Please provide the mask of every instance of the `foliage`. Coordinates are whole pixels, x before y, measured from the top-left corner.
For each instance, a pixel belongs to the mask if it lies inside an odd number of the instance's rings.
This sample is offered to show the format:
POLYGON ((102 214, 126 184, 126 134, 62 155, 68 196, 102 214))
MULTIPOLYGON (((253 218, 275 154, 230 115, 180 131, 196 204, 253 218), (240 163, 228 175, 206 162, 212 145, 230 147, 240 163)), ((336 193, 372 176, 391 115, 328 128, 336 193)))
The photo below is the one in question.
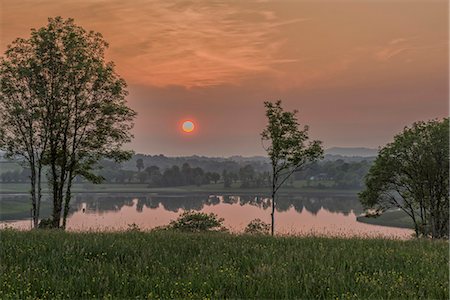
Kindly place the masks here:
POLYGON ((258 218, 253 220, 246 226, 246 227, 244 231, 245 233, 252 234, 269 234, 270 232, 270 224, 264 222, 258 218))
POLYGON ((350 298, 367 299, 447 299, 449 291, 448 242, 421 239, 405 241, 376 239, 348 239, 309 237, 274 237, 258 235, 235 235, 216 233, 193 234, 171 231, 124 233, 84 233, 36 231, 23 232, 8 230, 0 232, 2 246, 0 250, 0 299, 165 299, 318 299, 346 299, 350 298))
POLYGON ((442 121, 417 122, 410 127, 406 127, 402 132, 394 137, 394 141, 381 149, 378 156, 366 177, 366 189, 359 194, 361 201, 367 210, 374 210, 378 214, 394 207, 402 210, 410 216, 414 223, 417 236, 421 234, 435 238, 448 237, 449 226, 449 121, 447 117, 442 121))
POLYGON ((97 162, 104 157, 119 161, 128 159, 132 153, 121 149, 122 145, 131 139, 130 131, 135 112, 126 106, 125 98, 127 94, 125 81, 115 72, 113 62, 105 62, 104 55, 107 44, 99 33, 85 31, 82 27, 76 25, 72 19, 50 18, 47 26, 31 32, 30 39, 17 39, 8 48, 0 63, 2 123, 0 148, 7 150, 8 155, 24 157, 32 172, 32 198, 36 187, 40 190, 40 174, 42 165, 49 165, 47 176, 52 187, 53 205, 53 226, 59 228, 62 211, 64 228, 69 207, 72 183, 76 176, 81 176, 92 182, 97 183, 103 179, 93 172, 97 162), (18 132, 27 132, 26 138, 16 138, 18 132))
POLYGON ((46 218, 41 220, 40 221, 38 227, 40 229, 49 229, 53 228, 53 226, 52 219, 50 218, 46 218))
POLYGON ((224 218, 217 218, 217 215, 211 213, 209 214, 201 212, 189 211, 185 211, 179 216, 177 220, 171 221, 168 227, 171 229, 190 232, 218 231, 223 231, 227 230, 223 227, 224 218))
POLYGON ((135 223, 131 223, 133 224, 128 224, 128 226, 127 231, 132 232, 137 232, 141 231, 140 227, 135 223))
POLYGON ((136 167, 138 170, 139 173, 143 168, 144 170, 145 165, 144 167, 143 159, 141 158, 140 158, 136 160, 136 167))
POLYGON ((286 180, 295 172, 300 170, 308 163, 313 162, 321 158, 323 154, 323 150, 321 146, 321 142, 316 140, 309 141, 308 126, 304 126, 301 130, 296 115, 297 111, 289 112, 285 112, 281 105, 281 100, 274 102, 264 102, 268 124, 261 134, 263 143, 268 142, 269 144, 266 149, 270 159, 272 167, 272 193, 271 234, 274 235, 274 217, 276 202, 276 193, 286 180))

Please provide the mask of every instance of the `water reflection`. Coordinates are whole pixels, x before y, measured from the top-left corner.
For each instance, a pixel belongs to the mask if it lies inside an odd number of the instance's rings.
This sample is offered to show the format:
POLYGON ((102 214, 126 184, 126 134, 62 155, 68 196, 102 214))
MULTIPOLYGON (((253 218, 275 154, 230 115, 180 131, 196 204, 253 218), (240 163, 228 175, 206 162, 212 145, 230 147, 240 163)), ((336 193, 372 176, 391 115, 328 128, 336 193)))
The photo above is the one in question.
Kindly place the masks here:
MULTIPOLYGON (((167 224, 185 210, 193 210, 207 212, 212 212, 225 219, 225 225, 235 231, 242 231, 251 219, 258 218, 270 222, 270 214, 271 200, 264 195, 250 194, 230 195, 182 194, 79 194, 74 197, 68 220, 69 229, 76 230, 117 230, 126 229, 128 224, 135 223, 142 228, 152 228, 167 224)), ((331 235, 367 235, 397 236, 404 237, 410 234, 411 230, 392 228, 363 224, 356 221, 356 216, 364 212, 356 195, 325 195, 284 194, 277 201, 277 232, 296 234, 312 233, 331 235)), ((9 225, 22 228, 30 228, 29 214, 23 213, 2 216, 2 221, 8 221, 9 225)), ((23 204, 28 202, 27 196, 0 195, 0 205, 10 205, 14 202, 23 204)), ((51 215, 49 199, 45 199, 41 216, 45 217, 51 215)))
MULTIPOLYGON (((72 207, 79 211, 82 204, 87 212, 96 212, 94 213, 113 211, 118 211, 124 207, 133 207, 135 201, 137 202, 135 207, 137 212, 142 212, 144 208, 153 209, 161 207, 167 211, 178 212, 181 210, 192 210, 201 211, 207 206, 212 206, 222 204, 238 205, 242 206, 249 205, 257 207, 265 210, 271 206, 271 200, 265 196, 257 195, 207 195, 203 194, 183 195, 115 195, 105 194, 101 195, 91 194, 82 194, 75 197, 72 207)), ((284 195, 277 200, 277 211, 282 212, 287 211, 293 208, 299 213, 305 210, 315 215, 322 209, 331 212, 340 213, 347 215, 351 213, 360 214, 363 210, 356 196, 314 196, 294 195, 284 195)))

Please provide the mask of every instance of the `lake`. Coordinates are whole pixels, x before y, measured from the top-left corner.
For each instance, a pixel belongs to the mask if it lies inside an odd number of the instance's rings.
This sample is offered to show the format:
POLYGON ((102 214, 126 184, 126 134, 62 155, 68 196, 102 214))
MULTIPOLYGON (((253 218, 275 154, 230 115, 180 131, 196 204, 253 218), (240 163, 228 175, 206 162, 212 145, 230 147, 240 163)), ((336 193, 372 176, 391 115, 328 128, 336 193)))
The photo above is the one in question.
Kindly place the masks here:
MULTIPOLYGON (((257 218, 269 223, 270 219, 271 203, 270 199, 263 195, 251 194, 221 195, 195 193, 183 194, 128 193, 81 193, 76 195, 72 201, 71 211, 68 220, 68 230, 83 231, 124 230, 134 223, 142 229, 149 229, 165 225, 177 218, 184 210, 193 210, 208 213, 214 213, 225 220, 223 224, 233 232, 242 232, 250 221, 257 218)), ((276 232, 280 234, 342 236, 406 238, 411 236, 412 230, 360 223, 355 218, 364 211, 355 194, 313 194, 293 193, 281 195, 277 203, 275 218, 276 232)), ((0 226, 8 226, 21 229, 29 229, 31 225, 29 212, 22 211, 2 215, 0 226)), ((22 205, 27 207, 28 195, 10 195, 2 194, 0 198, 0 208, 9 205, 22 205)), ((43 201, 41 213, 43 218, 51 214, 49 198, 43 201)))

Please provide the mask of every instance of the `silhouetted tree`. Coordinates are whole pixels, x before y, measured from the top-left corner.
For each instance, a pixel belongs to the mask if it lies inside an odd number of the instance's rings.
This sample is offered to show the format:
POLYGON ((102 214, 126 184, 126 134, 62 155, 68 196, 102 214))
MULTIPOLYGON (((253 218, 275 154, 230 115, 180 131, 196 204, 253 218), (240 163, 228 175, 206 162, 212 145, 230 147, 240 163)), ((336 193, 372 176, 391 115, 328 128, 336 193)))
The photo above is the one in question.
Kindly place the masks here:
MULTIPOLYGON (((99 182, 102 178, 92 172, 97 162, 104 157, 119 161, 131 157, 131 152, 120 150, 123 143, 130 141, 131 136, 129 132, 135 112, 126 106, 126 83, 115 73, 113 63, 105 61, 104 54, 107 44, 99 33, 87 32, 81 27, 75 25, 72 19, 64 20, 60 17, 49 19, 48 25, 38 30, 32 30, 30 39, 17 39, 7 51, 0 64, 1 84, 1 103, 3 112, 15 106, 25 116, 30 116, 22 122, 28 127, 34 127, 29 133, 33 137, 23 141, 23 145, 9 143, 6 147, 13 154, 24 153, 23 146, 31 150, 26 156, 38 163, 38 172, 37 179, 39 180, 39 164, 48 166, 53 205, 52 223, 53 227, 61 227, 61 212, 63 220, 62 228, 65 228, 71 195, 71 189, 74 178, 79 175, 93 182, 99 182)), ((8 122, 1 125, 1 147, 5 148, 5 143, 14 131, 23 125, 8 122)), ((30 164, 33 173, 36 165, 30 164)))
POLYGON ((138 172, 141 172, 142 168, 143 170, 145 166, 144 165, 143 159, 141 158, 140 158, 136 160, 136 167, 138 170, 138 172))
POLYGON ((269 156, 272 167, 272 191, 271 234, 274 235, 274 216, 276 204, 276 193, 286 180, 295 172, 299 170, 308 163, 315 161, 322 157, 323 151, 320 141, 315 140, 305 144, 309 140, 308 131, 308 127, 304 125, 303 129, 299 129, 299 124, 296 115, 297 111, 289 112, 285 112, 281 106, 281 100, 274 103, 270 102, 264 102, 268 123, 261 135, 263 143, 268 142, 266 149, 269 156))

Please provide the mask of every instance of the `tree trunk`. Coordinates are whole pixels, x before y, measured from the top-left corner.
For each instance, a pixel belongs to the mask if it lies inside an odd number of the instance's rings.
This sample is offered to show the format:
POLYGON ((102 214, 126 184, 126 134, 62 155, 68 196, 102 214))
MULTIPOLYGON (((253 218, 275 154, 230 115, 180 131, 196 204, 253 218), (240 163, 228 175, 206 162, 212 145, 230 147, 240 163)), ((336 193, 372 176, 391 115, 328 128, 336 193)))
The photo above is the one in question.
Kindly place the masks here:
POLYGON ((73 179, 72 178, 72 171, 69 172, 67 187, 65 197, 64 209, 63 216, 63 224, 62 226, 65 231, 66 228, 66 223, 69 210, 70 206, 71 194, 71 188, 73 179))
POLYGON ((273 237, 274 233, 274 221, 275 205, 275 191, 273 191, 272 194, 272 204, 271 221, 271 234, 273 237))
POLYGON ((31 182, 31 189, 30 194, 31 192, 32 212, 32 218, 33 228, 37 228, 38 224, 37 213, 36 194, 36 171, 34 166, 33 164, 29 167, 31 167, 31 174, 30 178, 31 182))
POLYGON ((53 212, 52 216, 53 218, 52 223, 52 227, 55 228, 60 228, 60 223, 62 206, 61 203, 60 198, 57 191, 56 193, 53 197, 53 212))
POLYGON ((38 169, 37 186, 38 190, 37 195, 37 206, 36 223, 35 227, 37 228, 39 225, 40 212, 40 208, 42 197, 42 189, 41 185, 42 173, 42 166, 40 162, 38 164, 38 169))
POLYGON ((53 204, 52 223, 52 227, 54 228, 58 228, 60 227, 60 223, 62 206, 62 202, 61 198, 59 194, 59 183, 57 178, 58 178, 55 165, 52 166, 52 171, 53 179, 52 177, 53 197, 53 204))

